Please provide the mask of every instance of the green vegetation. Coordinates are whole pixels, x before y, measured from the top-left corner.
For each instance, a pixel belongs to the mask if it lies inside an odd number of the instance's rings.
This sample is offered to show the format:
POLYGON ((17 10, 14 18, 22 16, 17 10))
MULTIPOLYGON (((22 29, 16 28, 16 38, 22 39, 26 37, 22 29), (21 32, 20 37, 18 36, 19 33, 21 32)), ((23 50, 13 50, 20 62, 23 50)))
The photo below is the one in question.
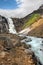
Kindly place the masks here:
POLYGON ((32 14, 32 15, 28 21, 24 24, 23 29, 29 26, 35 22, 40 18, 40 14, 32 14))

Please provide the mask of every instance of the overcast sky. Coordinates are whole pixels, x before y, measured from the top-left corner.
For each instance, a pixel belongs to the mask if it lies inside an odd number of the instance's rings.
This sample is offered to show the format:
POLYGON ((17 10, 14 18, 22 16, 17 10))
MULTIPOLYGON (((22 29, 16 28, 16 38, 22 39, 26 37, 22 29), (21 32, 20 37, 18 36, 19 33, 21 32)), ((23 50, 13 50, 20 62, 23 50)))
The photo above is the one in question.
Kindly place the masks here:
POLYGON ((0 0, 0 14, 8 17, 23 17, 29 14, 35 10, 37 10, 39 7, 40 6, 43 4, 43 0, 0 0))

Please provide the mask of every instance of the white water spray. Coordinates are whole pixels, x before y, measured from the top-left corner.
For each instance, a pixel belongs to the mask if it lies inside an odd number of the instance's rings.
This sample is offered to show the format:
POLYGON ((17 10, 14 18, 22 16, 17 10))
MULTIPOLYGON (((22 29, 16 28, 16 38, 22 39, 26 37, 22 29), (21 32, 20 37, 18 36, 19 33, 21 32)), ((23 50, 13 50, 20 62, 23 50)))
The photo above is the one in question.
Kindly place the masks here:
POLYGON ((9 33, 16 34, 17 33, 15 27, 11 18, 7 18, 7 19, 9 26, 9 33))

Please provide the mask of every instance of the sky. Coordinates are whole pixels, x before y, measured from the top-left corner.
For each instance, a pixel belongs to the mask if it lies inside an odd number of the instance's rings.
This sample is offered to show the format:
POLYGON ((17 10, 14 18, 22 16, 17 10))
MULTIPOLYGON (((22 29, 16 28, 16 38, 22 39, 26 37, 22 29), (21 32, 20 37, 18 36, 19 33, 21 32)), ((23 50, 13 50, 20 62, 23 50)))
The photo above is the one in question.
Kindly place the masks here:
POLYGON ((0 9, 14 9, 18 8, 18 4, 17 4, 16 0, 0 0, 0 9))
POLYGON ((29 14, 33 12, 33 11, 38 9, 43 3, 43 0, 0 0, 0 15, 2 15, 6 17, 18 17, 16 18, 20 17, 18 18, 24 17, 29 14))

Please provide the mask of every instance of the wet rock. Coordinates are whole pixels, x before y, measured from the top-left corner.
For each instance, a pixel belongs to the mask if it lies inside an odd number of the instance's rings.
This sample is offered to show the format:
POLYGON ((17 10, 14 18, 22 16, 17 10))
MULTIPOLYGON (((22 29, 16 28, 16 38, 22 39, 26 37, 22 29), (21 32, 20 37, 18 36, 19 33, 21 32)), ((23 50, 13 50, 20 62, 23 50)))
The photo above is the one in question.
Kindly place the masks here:
POLYGON ((40 45, 43 46, 43 43, 40 45))
POLYGON ((40 61, 37 63, 40 65, 42 65, 40 61))
POLYGON ((42 42, 43 44, 43 41, 42 42))
POLYGON ((26 49, 32 48, 31 47, 31 45, 24 43, 22 43, 22 46, 26 49))
POLYGON ((7 51, 12 49, 13 47, 13 43, 12 45, 11 40, 6 40, 8 39, 5 40, 3 46, 5 51, 6 50, 7 51))
POLYGON ((20 37, 20 40, 23 40, 27 38, 28 37, 20 37))
POLYGON ((18 43, 17 44, 16 42, 15 47, 19 47, 22 46, 21 42, 18 43))
POLYGON ((41 49, 39 50, 43 52, 43 49, 41 49))
POLYGON ((30 37, 29 39, 24 40, 27 42, 31 42, 32 41, 30 37))
POLYGON ((8 33, 9 32, 8 29, 8 23, 5 17, 1 16, 0 17, 0 33, 8 33))

